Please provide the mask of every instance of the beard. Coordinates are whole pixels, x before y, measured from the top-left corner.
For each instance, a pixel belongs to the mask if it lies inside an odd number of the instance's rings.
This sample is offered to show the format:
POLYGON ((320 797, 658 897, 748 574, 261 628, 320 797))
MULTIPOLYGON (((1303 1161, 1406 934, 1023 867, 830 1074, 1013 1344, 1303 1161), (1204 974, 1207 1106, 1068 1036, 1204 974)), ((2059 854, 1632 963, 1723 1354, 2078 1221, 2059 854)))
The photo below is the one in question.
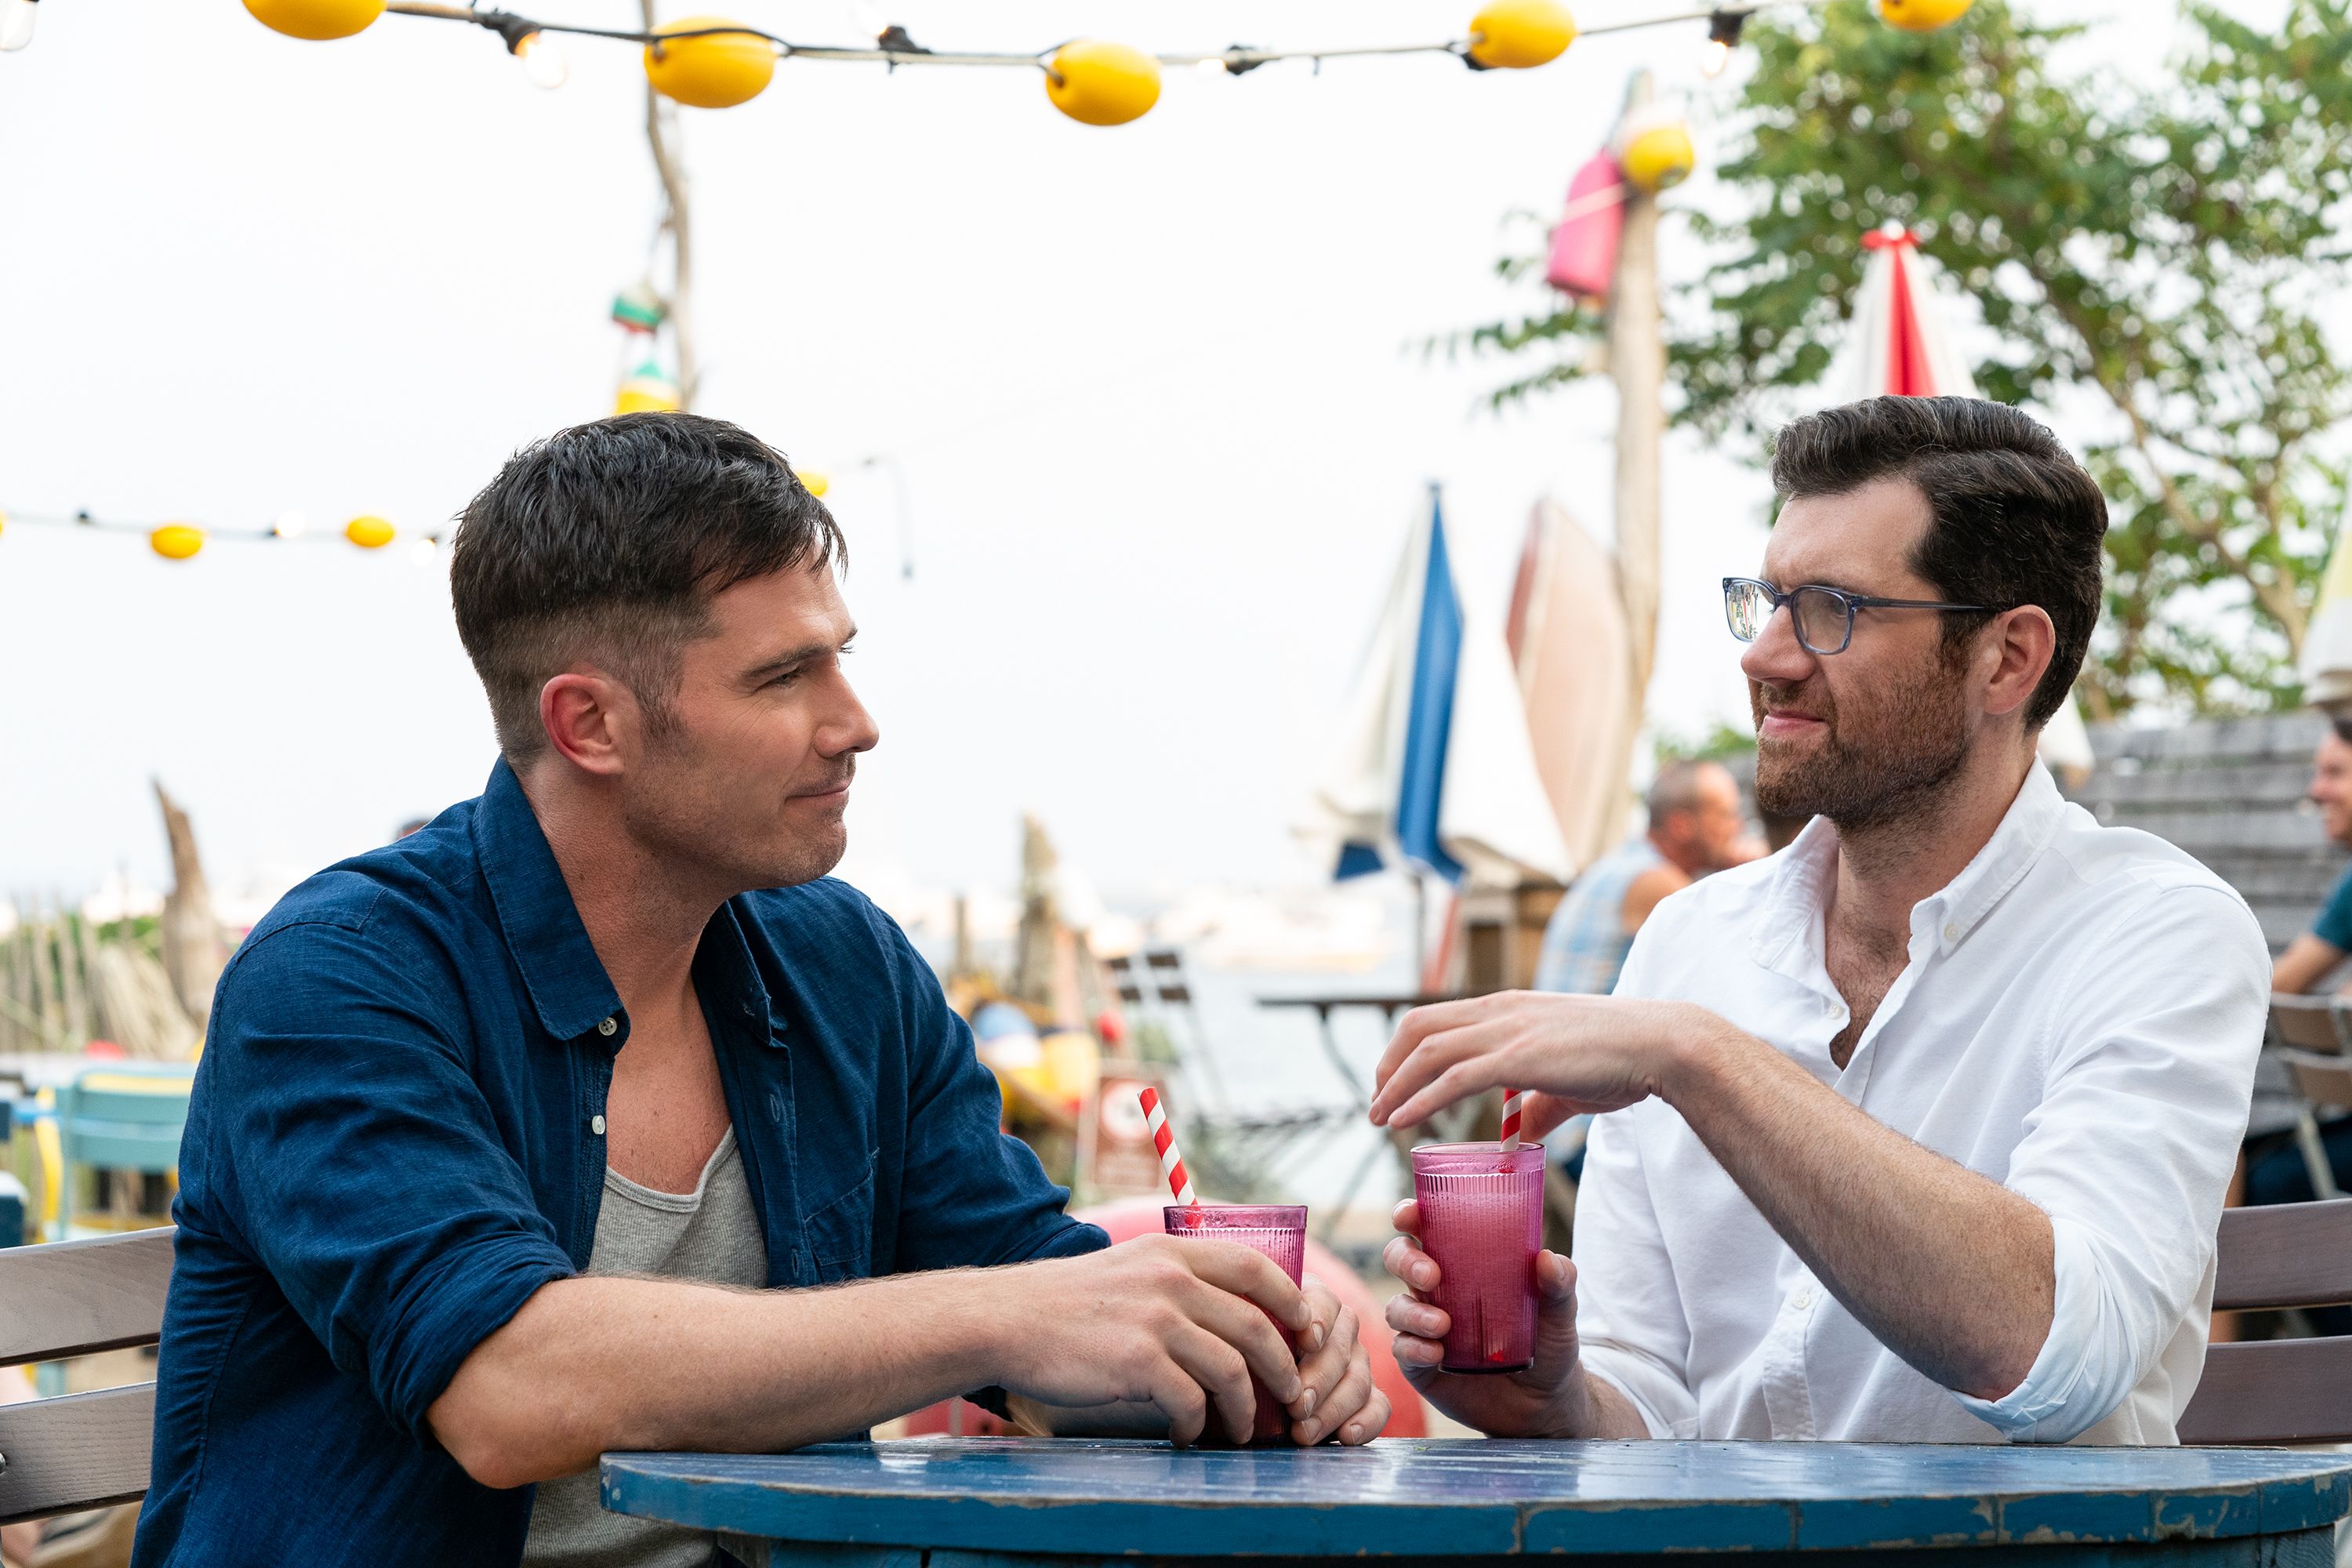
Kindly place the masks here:
POLYGON ((1756 779, 1757 804, 1766 814, 1793 817, 1822 815, 1843 830, 1874 827, 1915 814, 1959 772, 1969 752, 1969 728, 1958 675, 1965 659, 1965 648, 1947 652, 1874 691, 1848 693, 1849 710, 1842 713, 1825 681, 1815 679, 1792 684, 1750 681, 1751 707, 1759 730, 1756 779), (1763 736, 1760 724, 1769 711, 1820 720, 1822 731, 1801 742, 1763 736))
POLYGON ((672 864, 694 867, 701 879, 737 891, 799 885, 826 876, 846 853, 846 828, 842 809, 782 805, 786 790, 817 789, 848 782, 855 773, 855 753, 840 756, 824 776, 782 780, 748 773, 731 759, 707 756, 691 736, 671 733, 650 744, 623 809, 633 835, 672 864))

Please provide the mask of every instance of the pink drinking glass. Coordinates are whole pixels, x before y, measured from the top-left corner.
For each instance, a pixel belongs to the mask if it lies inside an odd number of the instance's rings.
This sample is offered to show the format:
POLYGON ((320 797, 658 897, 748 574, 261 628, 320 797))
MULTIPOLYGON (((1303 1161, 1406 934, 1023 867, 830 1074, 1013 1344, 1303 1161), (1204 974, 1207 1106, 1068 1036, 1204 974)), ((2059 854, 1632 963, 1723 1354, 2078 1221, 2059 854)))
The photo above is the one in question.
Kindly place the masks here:
POLYGON ((1442 1370, 1461 1373, 1497 1373, 1522 1371, 1532 1363, 1538 1310, 1533 1263, 1541 1244, 1545 1150, 1531 1142, 1507 1153, 1496 1142, 1423 1146, 1412 1152, 1415 1193, 1420 1216, 1419 1245, 1439 1266, 1440 1281, 1429 1299, 1450 1317, 1442 1370))
MULTIPOLYGON (((1302 1281, 1307 1207, 1299 1205, 1171 1205, 1163 1207, 1163 1228, 1167 1235, 1182 1239, 1211 1239, 1234 1242, 1269 1258, 1296 1286, 1302 1281)), ((1288 1436, 1289 1421, 1286 1410, 1253 1373, 1252 1383, 1257 1400, 1252 1443, 1280 1441, 1288 1436)), ((1276 1321, 1276 1327, 1295 1355, 1296 1341, 1289 1329, 1276 1321)), ((1217 1428, 1213 1415, 1202 1440, 1211 1442, 1217 1428)))

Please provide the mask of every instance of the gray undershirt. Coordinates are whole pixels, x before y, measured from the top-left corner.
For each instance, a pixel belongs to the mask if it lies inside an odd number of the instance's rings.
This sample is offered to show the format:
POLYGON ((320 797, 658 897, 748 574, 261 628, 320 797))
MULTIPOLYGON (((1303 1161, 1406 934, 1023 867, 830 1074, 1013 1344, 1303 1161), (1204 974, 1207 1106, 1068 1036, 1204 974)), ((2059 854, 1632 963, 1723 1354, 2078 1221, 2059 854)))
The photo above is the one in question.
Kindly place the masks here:
MULTIPOLYGON (((764 1244, 731 1127, 713 1152, 693 1194, 675 1194, 653 1191, 608 1168, 588 1268, 589 1275, 660 1276, 757 1289, 768 1284, 764 1244)), ((715 1537, 709 1531, 612 1513, 599 1504, 597 1472, 593 1468, 538 1486, 523 1560, 528 1568, 705 1568, 718 1560, 715 1537)))

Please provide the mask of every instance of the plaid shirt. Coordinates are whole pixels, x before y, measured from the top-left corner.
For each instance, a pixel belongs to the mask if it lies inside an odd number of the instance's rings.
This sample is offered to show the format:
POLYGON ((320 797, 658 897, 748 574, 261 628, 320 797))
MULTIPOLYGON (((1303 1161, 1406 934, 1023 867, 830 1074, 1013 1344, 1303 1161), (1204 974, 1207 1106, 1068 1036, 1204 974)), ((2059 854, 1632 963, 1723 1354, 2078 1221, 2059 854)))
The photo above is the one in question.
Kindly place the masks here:
POLYGON ((1548 922, 1541 945, 1535 985, 1539 991, 1604 994, 1612 992, 1633 942, 1623 924, 1623 904, 1633 880, 1664 861, 1664 858, 1645 836, 1597 860, 1578 878, 1548 922))

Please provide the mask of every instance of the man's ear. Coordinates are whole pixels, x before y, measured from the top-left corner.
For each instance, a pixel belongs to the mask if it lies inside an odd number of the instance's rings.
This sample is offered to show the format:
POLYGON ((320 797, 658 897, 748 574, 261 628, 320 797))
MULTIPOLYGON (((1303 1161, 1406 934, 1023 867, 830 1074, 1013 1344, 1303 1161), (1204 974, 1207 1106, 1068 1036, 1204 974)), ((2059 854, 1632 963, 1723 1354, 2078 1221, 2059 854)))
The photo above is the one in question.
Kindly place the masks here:
POLYGON ((613 777, 625 771, 627 757, 634 752, 642 716, 634 694, 625 684, 597 669, 567 670, 550 679, 541 689, 539 706, 541 721, 553 750, 586 773, 613 777))
POLYGON ((1986 712, 2001 716, 2026 706, 2055 656, 2055 626, 2046 611, 2037 605, 2026 605, 2001 614, 1987 629, 1986 654, 1994 660, 1985 696, 1986 712))

